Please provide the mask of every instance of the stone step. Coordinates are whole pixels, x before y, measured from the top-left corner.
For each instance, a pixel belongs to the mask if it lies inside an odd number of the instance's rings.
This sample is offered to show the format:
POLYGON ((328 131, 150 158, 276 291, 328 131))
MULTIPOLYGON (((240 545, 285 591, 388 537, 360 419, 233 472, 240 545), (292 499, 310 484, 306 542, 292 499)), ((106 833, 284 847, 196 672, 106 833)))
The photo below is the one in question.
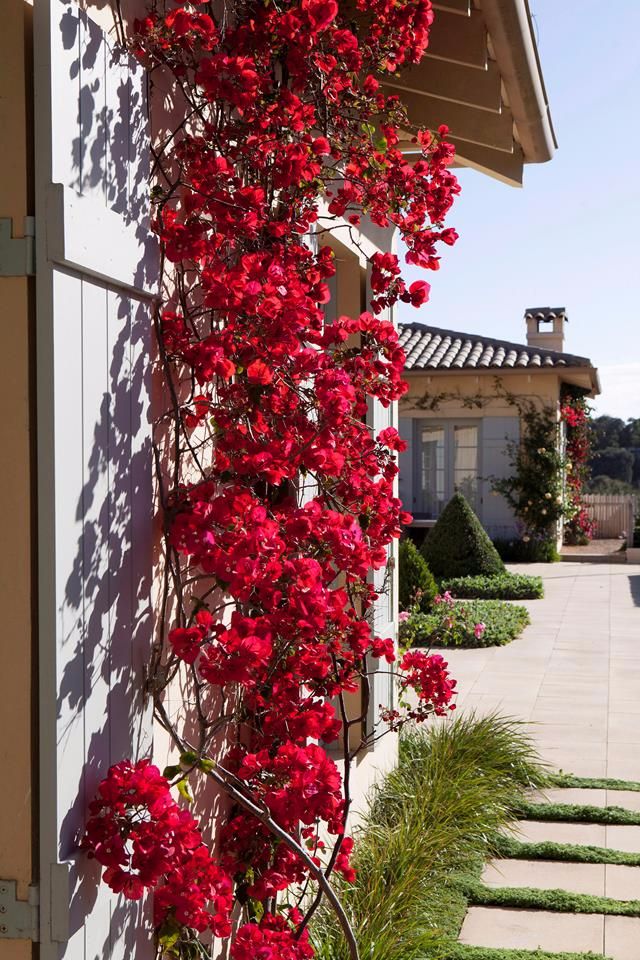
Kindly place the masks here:
POLYGON ((617 806, 628 810, 640 812, 640 792, 632 791, 583 788, 550 788, 532 791, 529 795, 531 802, 576 804, 602 807, 607 806, 617 806))
POLYGON ((527 887, 546 890, 559 889, 574 893, 581 893, 608 897, 619 900, 640 900, 640 867, 632 867, 617 865, 570 863, 551 861, 538 861, 503 859, 491 860, 485 867, 481 879, 487 886, 495 888, 506 887, 522 888, 527 887))
POLYGON ((534 843, 550 841, 563 844, 584 845, 608 848, 627 852, 640 854, 640 826, 592 824, 522 820, 513 826, 512 833, 520 841, 534 843))
POLYGON ((471 907, 466 916, 460 936, 460 942, 479 947, 528 950, 542 949, 551 952, 592 952, 597 955, 605 955, 615 960, 638 960, 640 936, 640 918, 579 914, 570 914, 542 911, 479 907, 471 907))

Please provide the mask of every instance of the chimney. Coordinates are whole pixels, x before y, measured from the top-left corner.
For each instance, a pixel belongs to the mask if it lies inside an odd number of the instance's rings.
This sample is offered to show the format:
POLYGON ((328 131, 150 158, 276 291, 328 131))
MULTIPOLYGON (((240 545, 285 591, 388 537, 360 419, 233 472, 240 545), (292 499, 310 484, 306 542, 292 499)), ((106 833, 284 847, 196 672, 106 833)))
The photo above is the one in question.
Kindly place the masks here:
POLYGON ((568 320, 564 307, 539 307, 537 308, 528 308, 525 312, 525 317, 527 329, 527 346, 536 347, 560 352, 564 351, 564 325, 568 320))

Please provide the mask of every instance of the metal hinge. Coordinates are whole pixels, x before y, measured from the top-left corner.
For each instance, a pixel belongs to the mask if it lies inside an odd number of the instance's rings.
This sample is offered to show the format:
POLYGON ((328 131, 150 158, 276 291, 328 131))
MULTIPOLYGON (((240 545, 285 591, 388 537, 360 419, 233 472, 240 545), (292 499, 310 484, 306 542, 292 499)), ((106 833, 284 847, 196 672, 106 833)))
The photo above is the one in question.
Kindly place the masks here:
POLYGON ((0 880, 0 939, 20 939, 39 942, 39 888, 34 885, 29 887, 28 901, 24 901, 17 898, 17 885, 15 880, 0 880))
POLYGON ((32 276, 35 272, 35 217, 28 216, 24 218, 23 237, 13 237, 13 224, 11 218, 0 218, 0 276, 32 276))

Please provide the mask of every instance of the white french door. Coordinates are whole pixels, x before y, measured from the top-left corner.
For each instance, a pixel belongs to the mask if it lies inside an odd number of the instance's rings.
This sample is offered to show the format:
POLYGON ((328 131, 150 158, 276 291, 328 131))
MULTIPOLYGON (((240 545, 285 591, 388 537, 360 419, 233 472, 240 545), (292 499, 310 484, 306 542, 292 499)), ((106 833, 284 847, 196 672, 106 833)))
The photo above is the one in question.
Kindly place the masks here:
POLYGON ((480 506, 479 470, 480 448, 480 422, 459 421, 438 422, 416 419, 411 422, 412 448, 415 452, 412 468, 414 472, 412 488, 413 492, 412 512, 417 519, 437 519, 444 508, 455 492, 462 492, 477 513, 480 506))

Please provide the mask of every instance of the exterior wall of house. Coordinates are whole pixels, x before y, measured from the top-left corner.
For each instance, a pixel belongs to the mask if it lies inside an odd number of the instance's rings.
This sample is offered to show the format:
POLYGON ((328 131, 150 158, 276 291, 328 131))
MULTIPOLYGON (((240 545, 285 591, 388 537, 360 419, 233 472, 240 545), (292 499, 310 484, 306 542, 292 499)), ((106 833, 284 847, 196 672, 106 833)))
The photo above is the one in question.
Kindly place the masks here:
POLYGON ((409 391, 400 404, 400 431, 410 447, 400 458, 400 494, 406 509, 413 513, 420 501, 417 487, 419 466, 415 421, 428 421, 438 425, 461 421, 478 426, 478 488, 477 507, 479 518, 492 537, 511 538, 517 533, 515 518, 504 498, 492 492, 491 477, 508 477, 511 471, 507 447, 508 441, 518 441, 520 430, 519 416, 511 404, 496 392, 496 377, 499 373, 500 392, 530 399, 542 406, 558 407, 562 378, 554 371, 516 371, 503 373, 488 370, 486 372, 462 371, 455 373, 433 371, 429 373, 424 371, 408 373, 409 391))
MULTIPOLYGON (((330 246, 335 254, 336 275, 330 282, 331 301, 327 306, 333 315, 356 316, 368 308, 366 261, 354 243, 350 242, 348 230, 339 230, 321 235, 321 244, 330 246)), ((376 742, 373 747, 361 753, 354 762, 350 777, 350 791, 352 799, 352 817, 356 818, 364 808, 371 787, 380 776, 394 767, 397 761, 398 743, 397 735, 389 733, 376 742)), ((377 629, 386 636, 397 635, 397 577, 396 544, 390 551, 390 568, 386 586, 387 591, 381 598, 375 620, 377 629)), ((370 702, 364 728, 357 725, 351 728, 351 746, 355 747, 363 733, 369 733, 375 725, 380 701, 389 706, 393 694, 393 680, 382 670, 370 682, 370 702)), ((368 256, 377 251, 388 252, 393 251, 394 237, 392 232, 373 227, 364 222, 357 242, 368 256)), ((396 425, 396 412, 393 408, 384 412, 380 404, 370 408, 370 424, 377 432, 382 426, 377 420, 386 413, 387 419, 384 425, 396 425)), ((354 694, 347 700, 347 709, 352 717, 362 715, 364 706, 361 694, 354 694)), ((339 743, 331 755, 339 767, 343 767, 339 743)))
MULTIPOLYGON (((32 401, 34 380, 31 365, 33 282, 31 278, 0 276, 0 409, 0 444, 3 454, 0 476, 0 501, 4 506, 2 529, 4 548, 0 553, 0 602, 3 612, 0 651, 4 681, 0 707, 0 766, 11 775, 5 776, 0 797, 0 878, 18 880, 17 897, 27 900, 28 886, 34 880, 33 861, 36 854, 32 841, 33 789, 33 712, 32 689, 34 668, 33 565, 35 557, 32 499, 33 464, 32 451, 32 401)), ((11 218, 15 237, 23 236, 24 217, 33 214, 31 170, 30 89, 31 9, 21 0, 5 0, 0 33, 0 128, 4 137, 0 157, 0 218, 11 218)), ((1 940, 0 952, 4 960, 26 960, 31 957, 32 945, 28 940, 1 940)))

